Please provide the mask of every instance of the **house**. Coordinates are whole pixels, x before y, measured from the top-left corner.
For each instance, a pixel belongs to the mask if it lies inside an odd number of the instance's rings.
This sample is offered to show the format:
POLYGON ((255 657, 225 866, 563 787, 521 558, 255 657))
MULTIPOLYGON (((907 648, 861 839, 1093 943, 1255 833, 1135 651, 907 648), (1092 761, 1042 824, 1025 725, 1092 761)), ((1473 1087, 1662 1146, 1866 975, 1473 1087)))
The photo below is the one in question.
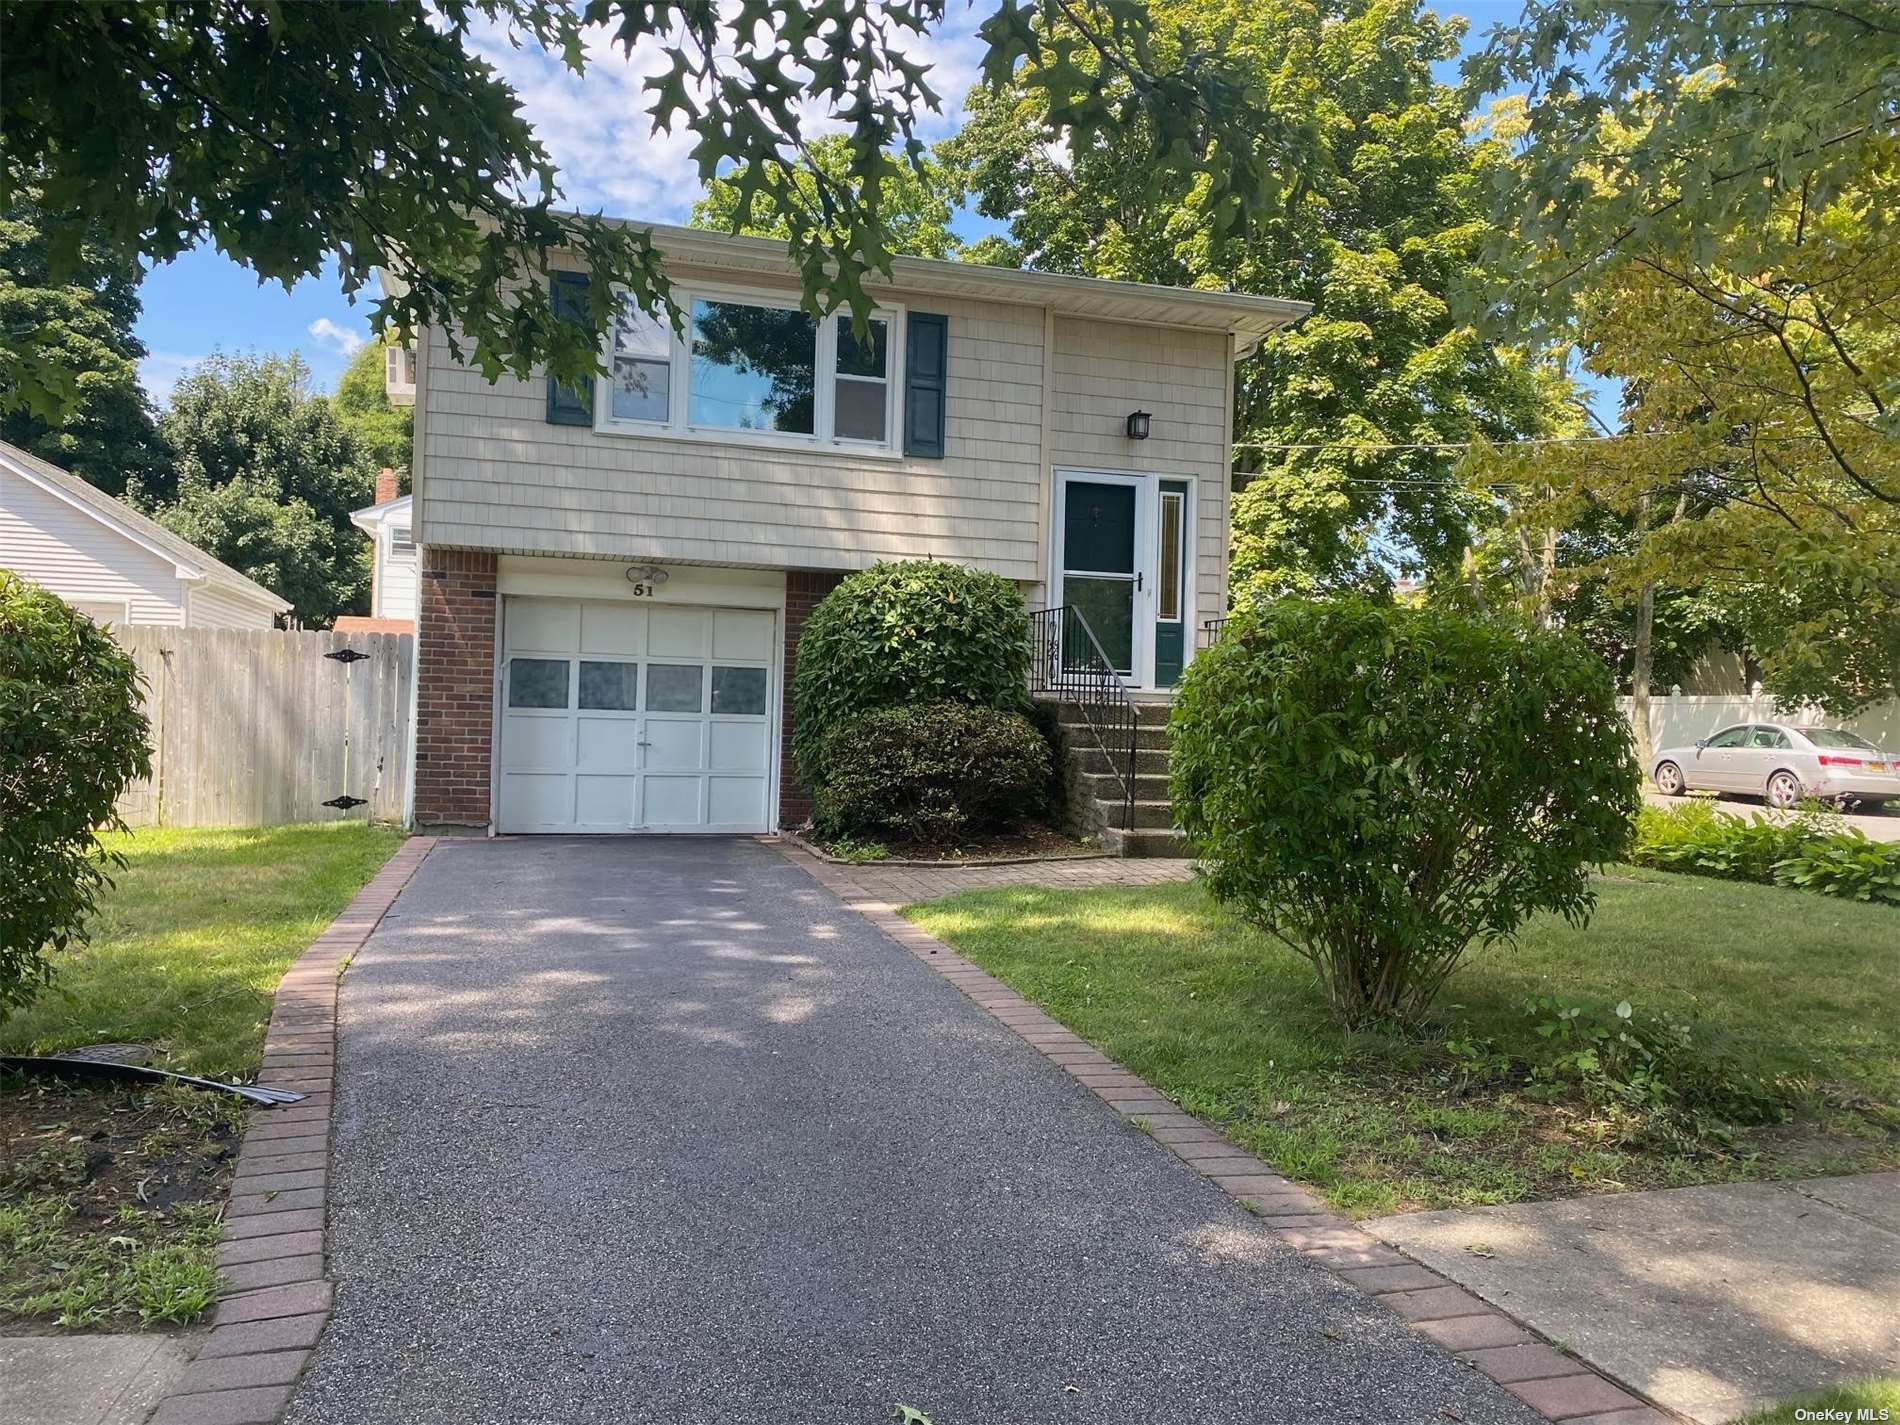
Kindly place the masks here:
MULTIPOLYGON (((898 258, 862 340, 846 315, 817 322, 799 308, 796 275, 783 242, 662 227, 652 229, 688 323, 684 336, 629 305, 603 341, 604 376, 586 390, 505 376, 493 384, 453 355, 440 328, 417 336, 411 531, 420 553, 413 821, 511 832, 762 831, 802 821, 810 804, 789 771, 787 689, 805 616, 844 575, 882 560, 927 558, 979 565, 1017 582, 1029 604, 1079 608, 1132 688, 1161 695, 1194 651, 1193 628, 1225 608, 1234 361, 1308 308, 1290 301, 898 258)), ((576 264, 551 276, 556 302, 572 303, 590 279, 576 264)))
POLYGON ((0 441, 0 566, 33 580, 103 625, 163 625, 204 628, 271 628, 291 609, 290 603, 82 479, 12 445, 0 441))
POLYGON ((393 469, 382 470, 375 486, 375 504, 352 513, 351 522, 369 537, 372 547, 372 583, 371 610, 369 616, 341 616, 335 622, 337 631, 413 633, 417 598, 417 557, 413 537, 412 496, 398 496, 399 474, 393 469))

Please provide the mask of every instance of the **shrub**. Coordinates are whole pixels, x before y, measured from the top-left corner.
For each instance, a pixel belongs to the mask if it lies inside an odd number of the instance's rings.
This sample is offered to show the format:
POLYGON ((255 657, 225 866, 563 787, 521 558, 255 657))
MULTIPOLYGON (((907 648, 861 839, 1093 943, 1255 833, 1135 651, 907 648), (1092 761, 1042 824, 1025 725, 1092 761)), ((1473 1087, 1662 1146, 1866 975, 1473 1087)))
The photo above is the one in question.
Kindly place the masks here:
POLYGON ((913 561, 880 564, 847 578, 812 611, 800 638, 793 686, 794 728, 793 756, 801 781, 816 794, 827 780, 823 754, 829 732, 856 715, 876 708, 943 701, 1014 711, 1024 707, 1032 641, 1027 611, 1017 586, 1000 576, 955 564, 913 561))
POLYGON ((1807 808, 1785 822, 1764 817, 1742 818, 1697 802, 1670 807, 1644 806, 1636 820, 1636 837, 1629 858, 1633 863, 1661 869, 1779 885, 1858 900, 1900 905, 1900 843, 1881 843, 1825 814, 1807 808))
POLYGON ((151 770, 135 664, 102 629, 38 586, 0 569, 0 1016, 31 1001, 52 976, 48 955, 82 941, 98 888, 107 881, 95 827, 121 825, 114 808, 126 784, 151 770))
POLYGON ((1046 741, 1023 715, 947 702, 868 711, 831 729, 823 741, 828 777, 817 797, 817 825, 825 835, 889 837, 901 841, 947 843, 967 834, 1012 825, 1024 815, 1039 810, 1051 773, 1046 741))
POLYGON ((1581 924, 1595 904, 1588 869, 1620 854, 1638 802, 1638 773, 1608 667, 1577 640, 1505 623, 1351 597, 1320 603, 1284 599, 1241 613, 1187 670, 1173 716, 1172 790, 1176 819, 1196 845, 1211 893, 1312 962, 1336 1015, 1347 1023, 1422 1012, 1471 943, 1507 940, 1531 913, 1547 909, 1581 924))

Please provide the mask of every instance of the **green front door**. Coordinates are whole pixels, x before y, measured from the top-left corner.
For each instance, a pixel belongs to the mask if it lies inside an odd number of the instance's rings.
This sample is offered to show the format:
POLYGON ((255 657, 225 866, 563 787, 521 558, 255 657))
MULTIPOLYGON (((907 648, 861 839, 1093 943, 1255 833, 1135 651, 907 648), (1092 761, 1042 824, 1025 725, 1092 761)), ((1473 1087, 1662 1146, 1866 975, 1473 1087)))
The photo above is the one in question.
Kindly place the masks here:
MULTIPOLYGON (((1064 489, 1062 561, 1062 601, 1082 614, 1103 651, 1119 673, 1133 674, 1137 585, 1137 487, 1129 483, 1067 479, 1064 489)), ((1066 650, 1064 659, 1085 660, 1086 650, 1066 650)))
POLYGON ((1185 481, 1161 481, 1157 490, 1157 549, 1155 579, 1154 679, 1157 687, 1172 687, 1178 682, 1185 662, 1187 593, 1189 489, 1185 481))

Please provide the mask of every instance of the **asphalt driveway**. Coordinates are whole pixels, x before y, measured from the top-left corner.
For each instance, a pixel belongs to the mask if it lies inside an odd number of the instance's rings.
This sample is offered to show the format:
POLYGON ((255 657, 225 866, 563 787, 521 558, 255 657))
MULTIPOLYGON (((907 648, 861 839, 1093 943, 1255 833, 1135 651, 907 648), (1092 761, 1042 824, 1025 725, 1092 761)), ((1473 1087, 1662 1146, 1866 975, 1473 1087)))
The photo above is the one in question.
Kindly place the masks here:
POLYGON ((941 1425, 1378 1421, 1534 1422, 1523 1405, 1270 1236, 1255 1220, 767 847, 744 840, 528 839, 440 844, 343 979, 331 1238, 338 1307, 287 1417, 298 1425, 580 1422, 872 1422, 909 1403, 941 1425))

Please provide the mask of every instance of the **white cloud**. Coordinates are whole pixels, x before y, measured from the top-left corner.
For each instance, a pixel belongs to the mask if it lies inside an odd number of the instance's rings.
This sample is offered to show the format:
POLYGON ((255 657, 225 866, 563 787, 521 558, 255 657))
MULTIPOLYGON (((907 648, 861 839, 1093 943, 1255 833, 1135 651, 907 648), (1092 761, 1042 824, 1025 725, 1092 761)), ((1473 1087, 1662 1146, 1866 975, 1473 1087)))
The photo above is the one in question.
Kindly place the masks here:
MULTIPOLYGON (((564 207, 666 223, 684 223, 704 188, 691 152, 698 139, 690 131, 652 133, 644 80, 671 68, 660 42, 649 37, 626 55, 600 30, 589 36, 585 78, 575 76, 560 60, 525 41, 517 48, 501 29, 491 28, 474 33, 471 44, 518 91, 525 115, 548 150, 558 170, 564 207)), ((984 46, 975 33, 990 6, 951 7, 954 15, 930 35, 904 40, 907 57, 931 66, 925 80, 941 99, 942 112, 922 111, 917 117, 918 136, 929 144, 951 135, 962 123, 964 97, 979 78, 984 46)), ((811 103, 798 115, 805 133, 815 135, 843 128, 836 116, 811 103)))
POLYGON ((344 357, 352 357, 366 344, 367 336, 343 326, 325 317, 320 317, 309 324, 306 330, 311 337, 319 342, 327 344, 344 357))
POLYGON ((182 376, 205 359, 202 355, 167 352, 152 352, 138 362, 137 371, 139 381, 155 404, 162 408, 168 406, 173 389, 182 376))

